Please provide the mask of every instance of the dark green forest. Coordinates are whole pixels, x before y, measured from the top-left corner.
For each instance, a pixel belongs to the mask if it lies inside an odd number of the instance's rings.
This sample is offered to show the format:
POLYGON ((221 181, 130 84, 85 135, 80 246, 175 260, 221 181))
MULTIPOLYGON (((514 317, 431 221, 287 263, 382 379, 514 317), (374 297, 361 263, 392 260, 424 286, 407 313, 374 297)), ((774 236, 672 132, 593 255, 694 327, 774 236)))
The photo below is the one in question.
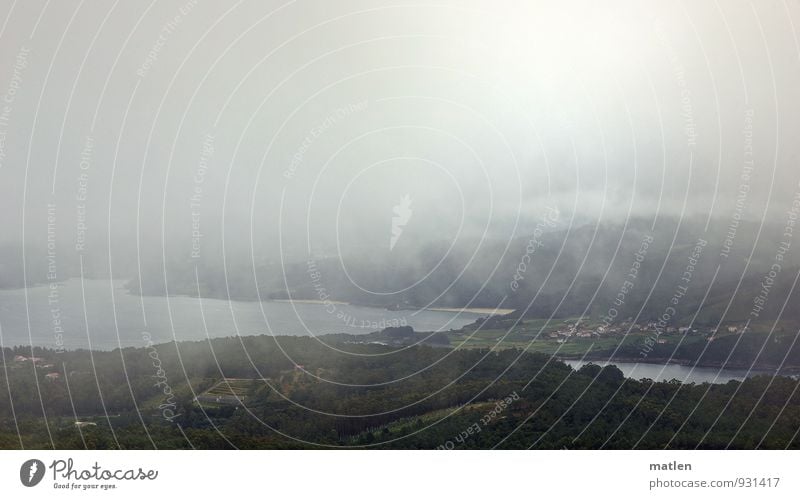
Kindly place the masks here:
POLYGON ((800 381, 786 376, 757 376, 741 382, 713 385, 626 379, 615 366, 587 365, 577 371, 547 355, 514 350, 452 349, 436 345, 393 346, 352 342, 342 335, 328 338, 251 336, 165 344, 109 351, 69 351, 60 353, 38 348, 4 348, 0 400, 0 448, 115 449, 249 449, 319 448, 488 449, 620 449, 643 448, 707 449, 800 448, 800 381))

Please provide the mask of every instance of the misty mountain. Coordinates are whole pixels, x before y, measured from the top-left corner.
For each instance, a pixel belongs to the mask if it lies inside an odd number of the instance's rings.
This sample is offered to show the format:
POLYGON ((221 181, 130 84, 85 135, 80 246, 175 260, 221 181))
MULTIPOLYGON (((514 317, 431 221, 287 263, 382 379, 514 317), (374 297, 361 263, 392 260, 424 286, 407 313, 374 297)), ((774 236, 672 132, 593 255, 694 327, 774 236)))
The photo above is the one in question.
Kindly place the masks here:
POLYGON ((174 294, 246 300, 267 299, 333 300, 387 308, 468 307, 515 309, 517 314, 532 317, 604 316, 612 312, 618 320, 638 316, 642 320, 655 320, 668 312, 672 321, 688 321, 696 314, 698 323, 713 323, 723 316, 729 321, 744 321, 756 311, 760 319, 776 318, 788 299, 783 318, 800 318, 796 293, 792 288, 800 263, 789 251, 780 252, 783 227, 778 224, 760 226, 752 222, 741 222, 733 233, 728 222, 713 220, 706 231, 706 220, 663 218, 656 221, 632 218, 628 223, 587 224, 577 227, 555 227, 509 240, 468 238, 428 243, 413 251, 364 250, 341 256, 300 257, 293 255, 284 262, 255 260, 244 254, 225 259, 224 267, 212 255, 199 262, 177 258, 170 259, 165 266, 156 256, 144 263, 141 279, 133 279, 129 285, 131 292, 149 294, 174 294), (777 261, 781 268, 771 276, 769 271, 777 261), (771 284, 765 288, 761 287, 766 278, 771 284), (761 297, 760 307, 753 301, 761 297))

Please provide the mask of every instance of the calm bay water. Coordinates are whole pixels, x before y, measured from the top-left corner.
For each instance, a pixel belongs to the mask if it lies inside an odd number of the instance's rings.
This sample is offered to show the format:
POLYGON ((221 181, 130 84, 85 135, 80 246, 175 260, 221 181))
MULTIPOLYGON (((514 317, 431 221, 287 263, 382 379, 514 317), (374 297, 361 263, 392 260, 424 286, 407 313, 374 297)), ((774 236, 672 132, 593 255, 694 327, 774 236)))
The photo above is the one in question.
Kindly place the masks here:
POLYGON ((262 334, 285 335, 317 335, 331 333, 364 334, 390 326, 408 324, 418 331, 435 331, 459 328, 473 321, 482 314, 463 312, 459 313, 439 311, 388 311, 383 309, 337 304, 329 306, 314 303, 262 302, 230 302, 226 300, 151 296, 141 297, 128 294, 122 281, 83 280, 74 279, 58 284, 56 300, 51 300, 51 291, 48 286, 28 288, 26 305, 26 290, 0 290, 0 341, 3 346, 32 345, 56 348, 58 331, 53 321, 60 321, 65 349, 88 348, 105 350, 129 346, 140 347, 146 344, 141 335, 146 330, 156 342, 179 340, 197 340, 213 337, 262 334))
MULTIPOLYGON (((58 324, 63 330, 63 344, 67 349, 88 348, 103 350, 129 346, 140 347, 146 345, 141 333, 147 331, 156 343, 177 340, 192 340, 239 335, 269 334, 302 336, 335 333, 363 334, 395 325, 410 325, 418 331, 436 331, 461 328, 481 315, 476 313, 436 311, 395 311, 341 304, 291 303, 274 301, 244 302, 186 297, 135 296, 128 293, 122 281, 90 280, 69 280, 58 285, 56 297, 47 286, 33 287, 26 290, 0 290, 0 342, 1 346, 32 345, 53 348, 57 346, 58 324)), ((723 383, 765 373, 764 371, 691 367, 673 364, 665 365, 641 363, 610 362, 620 368, 626 377, 701 383, 723 383)), ((588 362, 568 360, 567 364, 577 369, 588 362)), ((593 362, 604 367, 609 362, 593 362)))
POLYGON ((776 374, 772 371, 737 369, 723 369, 703 367, 695 367, 673 364, 662 365, 658 364, 591 361, 565 360, 564 362, 572 367, 578 369, 589 362, 602 366, 615 365, 623 372, 626 377, 636 379, 648 378, 658 381, 667 381, 673 379, 688 383, 726 383, 732 380, 740 381, 761 374, 776 374))

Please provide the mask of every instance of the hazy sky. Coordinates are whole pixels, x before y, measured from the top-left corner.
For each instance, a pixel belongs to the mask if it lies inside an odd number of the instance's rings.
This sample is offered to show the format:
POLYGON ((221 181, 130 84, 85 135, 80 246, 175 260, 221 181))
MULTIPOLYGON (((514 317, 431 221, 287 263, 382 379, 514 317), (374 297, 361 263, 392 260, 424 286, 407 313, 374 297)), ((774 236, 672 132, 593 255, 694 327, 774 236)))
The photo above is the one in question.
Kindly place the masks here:
POLYGON ((193 230, 206 241, 218 240, 224 225, 226 243, 276 252, 280 241, 300 258, 309 243, 315 251, 388 245, 395 208, 406 195, 411 201, 404 244, 460 236, 525 234, 541 217, 544 206, 558 206, 564 221, 660 214, 731 219, 739 195, 744 215, 757 220, 770 212, 778 223, 800 186, 800 47, 794 27, 800 19, 798 2, 647 2, 375 1, 215 2, 188 0, 148 2, 2 0, 0 12, 0 242, 20 242, 41 243, 47 235, 48 202, 60 245, 70 246, 81 238, 104 249, 108 232, 124 247, 138 235, 147 243, 189 249, 193 230))

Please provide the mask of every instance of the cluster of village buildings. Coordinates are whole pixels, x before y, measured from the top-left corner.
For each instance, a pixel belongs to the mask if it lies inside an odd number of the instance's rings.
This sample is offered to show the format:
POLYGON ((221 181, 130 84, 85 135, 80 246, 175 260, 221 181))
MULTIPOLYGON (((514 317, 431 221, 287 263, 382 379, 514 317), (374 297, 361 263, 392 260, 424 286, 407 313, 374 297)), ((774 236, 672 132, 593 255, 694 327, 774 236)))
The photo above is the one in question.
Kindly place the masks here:
MULTIPOLYGON (((47 370, 51 370, 55 368, 54 364, 48 363, 47 364, 44 358, 32 356, 33 357, 28 357, 21 355, 16 355, 12 361, 19 366, 27 363, 31 363, 38 369, 47 370)), ((46 373, 44 377, 49 381, 55 381, 61 378, 61 373, 54 371, 46 373)))
MULTIPOLYGON (((709 341, 713 341, 719 331, 730 333, 744 333, 746 328, 735 325, 729 325, 719 328, 703 326, 692 327, 684 326, 671 326, 663 327, 657 321, 652 321, 645 324, 635 324, 630 318, 616 325, 591 325, 591 321, 579 319, 567 320, 557 329, 548 333, 546 338, 553 339, 562 344, 571 338, 597 338, 640 333, 654 333, 658 336, 667 335, 684 335, 688 334, 705 335, 709 341)), ((666 343, 665 339, 659 338, 658 343, 666 343)))

